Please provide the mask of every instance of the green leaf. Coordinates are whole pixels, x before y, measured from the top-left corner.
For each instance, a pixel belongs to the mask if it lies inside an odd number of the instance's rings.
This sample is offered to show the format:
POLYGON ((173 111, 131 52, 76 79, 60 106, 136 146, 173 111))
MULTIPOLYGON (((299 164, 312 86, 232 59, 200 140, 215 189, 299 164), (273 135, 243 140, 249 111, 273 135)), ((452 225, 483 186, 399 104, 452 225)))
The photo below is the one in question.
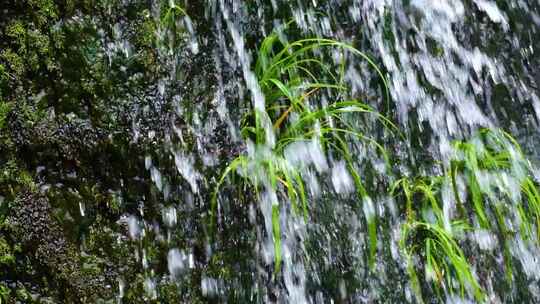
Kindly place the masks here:
POLYGON ((275 277, 280 272, 282 259, 281 252, 281 243, 280 220, 279 218, 280 214, 279 205, 275 204, 272 207, 272 223, 273 233, 275 261, 275 277))

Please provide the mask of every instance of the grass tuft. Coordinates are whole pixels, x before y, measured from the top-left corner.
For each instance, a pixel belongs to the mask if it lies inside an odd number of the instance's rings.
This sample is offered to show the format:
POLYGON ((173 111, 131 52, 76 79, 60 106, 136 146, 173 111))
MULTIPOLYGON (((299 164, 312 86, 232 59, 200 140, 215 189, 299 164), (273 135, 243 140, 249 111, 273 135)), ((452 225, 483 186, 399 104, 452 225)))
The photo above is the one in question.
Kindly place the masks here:
POLYGON ((390 192, 403 203, 405 222, 402 227, 402 239, 400 245, 408 261, 408 272, 419 302, 422 298, 419 279, 416 273, 416 268, 421 267, 436 284, 435 289, 440 296, 440 288, 447 294, 453 294, 456 281, 461 297, 467 293, 482 303, 485 294, 473 273, 472 267, 464 255, 460 243, 455 237, 456 225, 460 227, 459 231, 469 231, 482 230, 496 233, 500 238, 507 282, 512 284, 512 257, 509 245, 517 238, 532 241, 532 236, 536 236, 535 242, 539 243, 540 211, 540 192, 534 178, 533 169, 515 139, 504 131, 495 129, 481 129, 477 135, 466 141, 457 141, 453 144, 454 154, 441 175, 427 176, 413 179, 405 177, 396 181, 390 192), (448 203, 457 207, 455 214, 444 214, 442 192, 445 186, 452 192, 454 201, 448 203), (421 258, 422 262, 416 265, 412 262, 414 255, 421 258))
MULTIPOLYGON (((285 155, 287 150, 297 144, 313 144, 312 148, 318 150, 334 159, 339 158, 344 160, 356 186, 360 202, 372 202, 364 186, 361 176, 355 167, 355 158, 348 143, 352 140, 362 142, 376 150, 390 168, 389 156, 384 147, 351 122, 361 120, 363 116, 370 116, 389 131, 399 133, 398 128, 388 119, 366 103, 348 97, 350 91, 345 82, 343 68, 347 62, 346 53, 364 59, 375 70, 386 86, 386 81, 382 73, 369 57, 348 44, 325 38, 306 38, 289 42, 281 40, 277 30, 261 42, 254 69, 258 84, 265 99, 265 110, 254 109, 243 117, 241 132, 245 140, 252 149, 233 160, 225 169, 218 182, 212 197, 211 218, 214 227, 217 213, 219 191, 229 176, 235 174, 240 175, 243 181, 253 189, 260 202, 262 192, 280 193, 279 200, 289 202, 295 215, 301 214, 306 220, 309 215, 309 198, 304 184, 303 173, 307 170, 306 165, 291 162, 285 155), (343 59, 337 66, 320 55, 331 51, 340 51, 343 59)), ((279 271, 281 259, 279 216, 279 202, 273 202, 272 211, 273 237, 275 248, 275 272, 279 271)), ((369 239, 368 259, 370 266, 374 266, 377 241, 376 222, 374 214, 366 214, 369 239)), ((388 89, 384 92, 388 97, 388 89)))

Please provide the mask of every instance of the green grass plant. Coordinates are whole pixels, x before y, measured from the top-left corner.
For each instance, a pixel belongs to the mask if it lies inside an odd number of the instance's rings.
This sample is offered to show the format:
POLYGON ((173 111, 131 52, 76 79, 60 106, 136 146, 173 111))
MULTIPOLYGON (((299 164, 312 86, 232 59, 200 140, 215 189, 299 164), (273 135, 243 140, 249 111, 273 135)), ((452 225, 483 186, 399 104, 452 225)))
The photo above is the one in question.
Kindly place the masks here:
MULTIPOLYGON (((457 292, 462 298, 471 293, 477 302, 482 302, 486 297, 473 272, 472 268, 459 245, 450 231, 439 225, 421 221, 412 221, 405 224, 402 230, 402 238, 399 246, 404 249, 407 262, 407 269, 416 294, 418 302, 423 302, 422 294, 413 259, 415 253, 424 257, 422 262, 427 277, 437 285, 435 289, 437 295, 442 301, 441 289, 454 293, 454 281, 457 281, 458 290, 457 292), (411 242, 407 242, 414 236, 415 239, 411 242)), ((454 230, 464 229, 462 222, 457 221, 451 224, 454 230)))
POLYGON ((176 48, 181 35, 185 32, 183 26, 179 26, 179 20, 182 18, 189 18, 189 16, 185 10, 173 0, 171 0, 166 4, 162 6, 162 11, 158 24, 160 28, 164 35, 157 35, 157 41, 158 45, 163 45, 167 47, 172 50, 176 48))
POLYGON ((480 285, 473 274, 473 270, 466 258, 455 236, 470 228, 463 220, 456 220, 446 219, 442 209, 441 190, 446 180, 446 176, 421 177, 415 180, 404 178, 397 181, 390 192, 395 195, 399 188, 405 203, 405 222, 401 228, 402 234, 400 242, 400 247, 404 253, 407 263, 407 270, 418 302, 423 302, 423 295, 420 281, 417 274, 417 267, 423 268, 426 278, 432 281, 436 295, 442 300, 441 289, 451 294, 456 293, 463 297, 470 292, 477 301, 482 301, 484 295, 480 285), (416 266, 414 256, 423 257, 421 262, 416 266), (453 287, 455 281, 458 287, 456 291, 453 287))
MULTIPOLYGON (((286 149, 296 143, 309 142, 314 143, 325 155, 344 160, 356 187, 361 203, 370 200, 360 174, 355 166, 355 158, 349 144, 351 140, 361 141, 374 148, 389 167, 389 157, 384 147, 352 123, 367 115, 373 117, 377 122, 388 130, 397 131, 397 127, 383 115, 366 103, 349 97, 349 89, 346 84, 344 77, 347 54, 364 59, 377 73, 386 86, 383 74, 369 57, 348 44, 325 38, 308 38, 287 42, 275 31, 262 42, 258 51, 254 70, 259 87, 265 100, 265 109, 255 107, 243 117, 241 132, 248 145, 253 147, 251 152, 241 154, 228 165, 221 176, 212 197, 211 216, 215 225, 218 198, 221 187, 230 175, 239 174, 244 182, 252 188, 259 200, 262 192, 281 193, 276 199, 282 201, 290 201, 293 213, 301 215, 307 219, 309 212, 308 196, 302 174, 305 169, 300 165, 291 163, 285 156, 286 149), (337 65, 319 55, 330 51, 337 51, 341 53, 341 60, 337 65), (322 98, 330 101, 322 104, 322 98)), ((275 273, 279 272, 281 261, 280 203, 276 200, 272 205, 272 220, 275 257, 275 273)), ((370 266, 374 266, 377 239, 375 216, 367 215, 366 220, 369 238, 369 250, 368 259, 370 266)))
POLYGON ((11 298, 10 295, 11 291, 8 287, 3 284, 0 284, 0 304, 7 303, 10 299, 11 298))
POLYGON ((496 129, 481 129, 477 135, 466 141, 454 141, 454 154, 444 166, 443 174, 416 178, 403 177, 393 184, 391 192, 402 204, 405 221, 402 227, 402 237, 400 245, 408 261, 407 269, 418 300, 422 301, 421 285, 416 269, 422 267, 434 280, 436 293, 441 297, 441 289, 447 294, 455 294, 454 286, 459 286, 457 293, 463 296, 467 293, 480 303, 485 297, 481 287, 473 273, 473 269, 460 247, 464 245, 456 236, 467 231, 486 230, 497 234, 500 238, 507 282, 512 284, 512 258, 510 245, 516 237, 538 242, 538 230, 540 226, 540 195, 531 165, 527 160, 516 140, 506 132, 496 129), (446 184, 451 191, 457 208, 456 214, 450 217, 443 213, 442 191, 446 184), (414 264, 414 255, 421 258, 422 262, 414 264), (461 187, 466 191, 460 192, 461 187), (509 225, 509 220, 514 223, 509 225))
MULTIPOLYGON (((262 210, 270 210, 272 236, 274 247, 274 275, 279 274, 282 261, 280 216, 287 202, 293 214, 308 220, 311 200, 306 187, 305 173, 318 165, 314 163, 296 163, 287 158, 287 149, 303 143, 322 153, 326 159, 344 161, 356 189, 357 201, 367 210, 373 210, 370 192, 361 173, 352 143, 359 143, 372 149, 386 164, 386 172, 391 175, 390 155, 382 144, 370 135, 374 131, 363 126, 375 123, 387 133, 401 136, 401 132, 393 123, 370 104, 352 97, 344 75, 350 58, 361 58, 375 71, 387 89, 387 84, 382 72, 369 57, 349 44, 321 37, 286 40, 284 33, 293 26, 292 21, 266 37, 259 46, 252 69, 257 80, 256 85, 264 100, 263 104, 254 104, 241 120, 241 133, 248 149, 228 163, 220 176, 211 198, 211 235, 217 224, 218 203, 221 191, 230 182, 238 177, 242 186, 255 196, 254 202, 272 205, 262 210)), ((407 262, 407 270, 418 302, 424 302, 423 286, 432 286, 434 292, 440 300, 449 295, 457 295, 484 302, 487 296, 463 247, 468 246, 463 235, 481 230, 496 234, 500 237, 507 281, 512 284, 512 252, 509 247, 516 238, 536 242, 540 240, 540 193, 533 169, 515 139, 506 132, 496 129, 482 129, 469 140, 458 140, 453 143, 453 155, 440 164, 436 174, 398 179, 388 191, 396 198, 400 209, 401 233, 400 248, 407 262), (455 206, 455 212, 445 212, 447 206, 455 206), (444 191, 452 192, 450 198, 443 195, 444 191), (422 278, 418 274, 420 270, 426 275, 422 278)), ((378 244, 383 223, 378 223, 374 212, 365 212, 364 217, 367 236, 366 257, 370 269, 374 269, 378 244)), ((383 92, 388 101, 388 89, 383 92)))

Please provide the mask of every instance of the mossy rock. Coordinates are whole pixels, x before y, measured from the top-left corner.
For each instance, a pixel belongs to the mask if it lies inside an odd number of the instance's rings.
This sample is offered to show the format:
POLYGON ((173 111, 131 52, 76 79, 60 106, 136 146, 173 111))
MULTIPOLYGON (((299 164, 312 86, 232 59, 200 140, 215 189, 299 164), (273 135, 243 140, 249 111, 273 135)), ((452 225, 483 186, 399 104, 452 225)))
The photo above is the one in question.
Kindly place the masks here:
POLYGON ((101 268, 100 260, 95 257, 82 257, 74 245, 67 241, 60 226, 51 216, 51 208, 46 198, 40 194, 27 191, 19 194, 11 207, 11 211, 8 220, 13 228, 13 239, 19 239, 24 252, 30 253, 32 263, 36 263, 45 276, 50 280, 49 284, 64 291, 60 295, 67 303, 94 303, 99 300, 113 299, 115 293, 113 289, 115 274, 108 269, 101 268))

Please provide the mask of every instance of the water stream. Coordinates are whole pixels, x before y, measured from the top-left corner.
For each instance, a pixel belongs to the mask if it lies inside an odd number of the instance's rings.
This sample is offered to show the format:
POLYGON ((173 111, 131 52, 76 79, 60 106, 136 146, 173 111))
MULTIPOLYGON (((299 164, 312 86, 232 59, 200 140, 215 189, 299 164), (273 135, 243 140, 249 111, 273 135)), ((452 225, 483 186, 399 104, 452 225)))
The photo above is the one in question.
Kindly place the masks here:
MULTIPOLYGON (((115 123, 130 135, 125 143, 117 131, 98 139, 101 157, 88 157, 96 162, 95 187, 77 188, 77 181, 87 181, 77 159, 60 164, 58 171, 39 162, 48 155, 30 155, 38 180, 36 190, 53 198, 68 190, 65 206, 51 203, 85 258, 97 247, 114 270, 114 303, 540 303, 540 43, 540 0, 203 0, 197 1, 155 0, 111 3, 110 12, 87 20, 97 38, 85 51, 87 61, 108 63, 98 69, 121 75, 120 94, 110 96, 115 123), (149 51, 132 43, 133 27, 126 21, 135 15, 152 21, 139 25, 152 27, 149 51), (131 70, 146 55, 156 72, 131 70), (126 7, 125 18, 112 18, 117 7, 126 7), (115 151, 109 144, 142 149, 115 151), (99 193, 103 206, 87 198, 99 193), (111 227, 99 223, 98 216, 112 221, 111 227), (156 83, 144 83, 150 73, 156 83), (144 90, 135 89, 143 81, 144 90)), ((82 115, 57 107, 49 112, 52 121, 59 117, 83 130, 91 130, 101 117, 78 121, 82 115)), ((86 20, 77 12, 65 24, 86 20)), ((65 137, 85 137, 66 128, 65 137)), ((46 93, 31 97, 39 102, 46 93)), ((59 143, 53 149, 64 151, 59 143)))
MULTIPOLYGON (((455 151, 451 142, 472 138, 480 128, 503 128, 515 136, 522 145, 533 166, 538 160, 538 134, 540 69, 540 3, 535 0, 431 0, 271 1, 205 0, 204 10, 191 11, 174 22, 185 29, 181 47, 164 47, 160 55, 170 71, 157 87, 157 99, 173 100, 175 107, 160 114, 169 118, 169 133, 159 134, 133 126, 133 134, 143 137, 163 137, 166 147, 148 151, 144 162, 158 193, 154 201, 140 202, 137 210, 124 216, 132 240, 140 244, 133 254, 142 266, 148 298, 159 299, 162 282, 175 282, 186 302, 193 291, 182 289, 182 282, 198 283, 202 294, 213 301, 236 303, 398 303, 418 301, 407 268, 408 263, 400 246, 404 227, 403 202, 388 193, 389 186, 402 176, 436 175, 447 169, 455 151), (365 54, 380 68, 388 83, 389 100, 379 76, 366 59, 341 51, 320 52, 320 60, 346 60, 343 70, 343 81, 349 89, 347 96, 361 99, 395 123, 405 139, 381 129, 381 123, 372 118, 350 121, 385 145, 395 160, 388 171, 381 155, 371 146, 359 140, 347 142, 370 195, 358 198, 354 179, 343 157, 324 149, 317 135, 289 144, 281 155, 274 155, 280 131, 272 127, 273 120, 259 118, 264 140, 247 139, 240 133, 246 113, 265 110, 270 104, 255 68, 262 40, 277 30, 282 41, 293 41, 305 37, 322 37, 349 44, 365 54), (285 187, 275 187, 269 173, 257 161, 270 158, 299 173, 304 182, 309 208, 306 218, 297 214, 285 187), (216 213, 211 212, 211 198, 223 170, 238 155, 246 156, 247 162, 235 169, 235 183, 226 178, 217 194, 216 213), (369 264, 369 218, 377 218, 377 242, 373 268, 369 264), (166 252, 166 267, 151 260, 157 247, 166 252), (293 35, 283 26, 292 20, 293 35), (146 208, 158 208, 158 212, 146 214, 146 208), (173 164, 175 172, 162 167, 173 164)), ((518 237, 512 238, 511 255, 515 263, 513 285, 505 284, 503 254, 496 232, 484 228, 475 220, 472 229, 457 236, 470 264, 490 303, 539 302, 538 276, 540 249, 534 242, 518 237)), ((449 185, 443 182, 441 204, 447 225, 453 220, 457 205, 449 185)), ((463 295, 447 293, 453 287, 445 285, 448 304, 475 301, 470 285, 463 295)), ((308 101, 312 110, 332 102, 334 94, 316 96, 308 101)), ((436 301, 436 293, 424 284, 427 302, 436 301)), ((480 184, 484 188, 494 187, 495 178, 486 177, 480 184)), ((421 280, 435 280, 436 274, 417 272, 421 280)), ((506 183, 514 182, 520 177, 507 175, 506 183)), ((519 222, 508 217, 508 226, 519 222)), ((172 39, 163 28, 164 40, 172 39)), ((497 220, 489 212, 489 221, 497 220)), ((152 14, 159 16, 155 6, 152 14)), ((122 303, 122 291, 117 298, 122 303)))

